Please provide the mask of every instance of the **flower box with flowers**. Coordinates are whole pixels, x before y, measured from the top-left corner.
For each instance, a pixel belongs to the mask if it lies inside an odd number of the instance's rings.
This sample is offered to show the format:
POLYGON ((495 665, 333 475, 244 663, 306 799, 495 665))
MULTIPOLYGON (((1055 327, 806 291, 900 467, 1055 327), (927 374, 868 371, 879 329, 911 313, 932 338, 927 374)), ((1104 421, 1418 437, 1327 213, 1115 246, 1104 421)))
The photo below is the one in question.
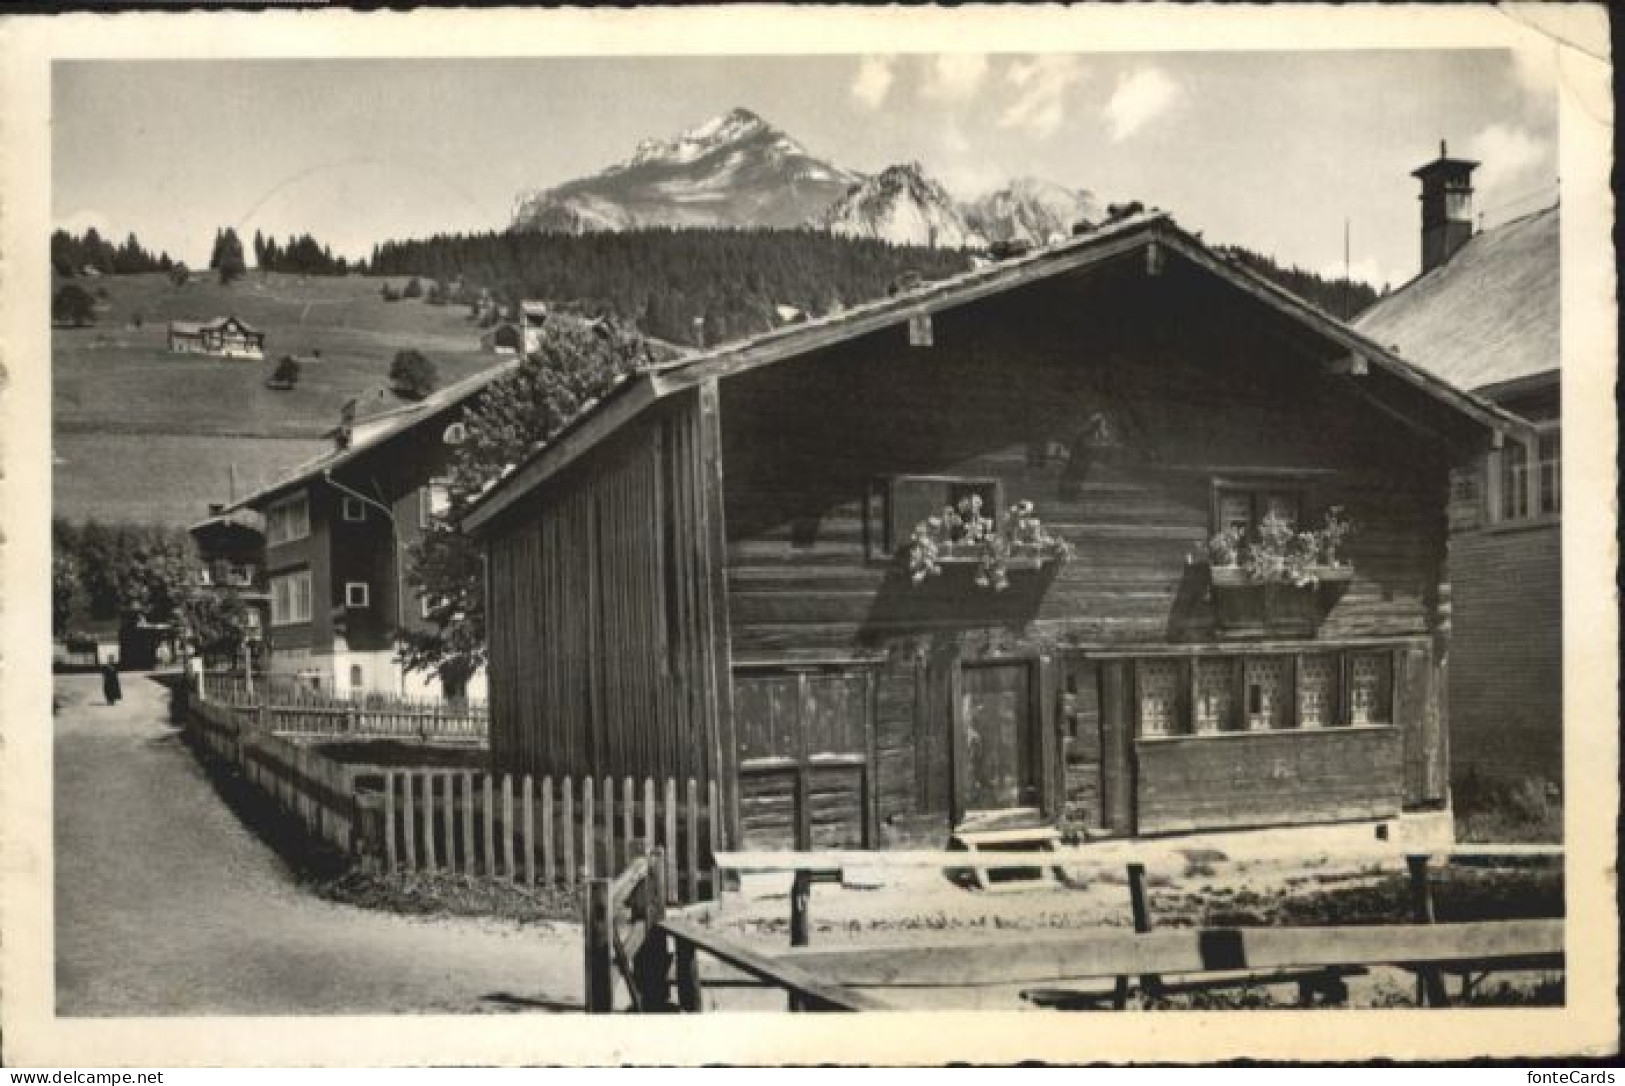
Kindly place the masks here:
POLYGON ((1274 514, 1266 517, 1251 537, 1240 527, 1227 528, 1209 540, 1207 560, 1217 625, 1230 632, 1279 632, 1286 626, 1298 632, 1312 632, 1320 618, 1320 587, 1348 583, 1353 577, 1353 567, 1338 554, 1343 542, 1353 531, 1353 524, 1344 518, 1341 506, 1330 508, 1320 529, 1299 531, 1286 519, 1274 514))
POLYGON ((1048 561, 1068 561, 1073 553, 1068 542, 1046 530, 1035 514, 1033 503, 1024 500, 1011 506, 996 520, 983 514, 983 498, 972 495, 917 524, 905 551, 912 583, 919 585, 930 577, 940 576, 945 565, 975 566, 974 585, 1000 592, 1008 588, 1010 571, 1038 569, 1048 561))

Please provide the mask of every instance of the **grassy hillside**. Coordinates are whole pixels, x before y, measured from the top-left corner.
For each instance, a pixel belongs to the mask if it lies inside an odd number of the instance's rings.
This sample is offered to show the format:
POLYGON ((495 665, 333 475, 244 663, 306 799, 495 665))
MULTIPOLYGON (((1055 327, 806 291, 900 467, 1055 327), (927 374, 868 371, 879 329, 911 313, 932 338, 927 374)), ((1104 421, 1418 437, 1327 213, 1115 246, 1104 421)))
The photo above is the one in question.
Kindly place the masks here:
POLYGON ((203 517, 209 501, 227 498, 230 466, 236 464, 240 494, 320 452, 320 436, 336 422, 342 403, 355 396, 375 405, 393 405, 386 374, 396 351, 415 347, 434 361, 443 385, 497 363, 496 357, 478 351, 479 332, 461 307, 435 307, 413 300, 384 303, 379 279, 251 275, 227 288, 209 278, 176 288, 164 275, 147 274, 80 280, 81 286, 108 294, 94 327, 53 330, 54 491, 57 514, 75 520, 146 520, 177 525, 203 517), (266 362, 253 362, 170 354, 166 345, 169 320, 202 320, 232 313, 266 333, 266 362), (263 383, 283 353, 305 358, 301 381, 292 392, 272 392, 263 383))

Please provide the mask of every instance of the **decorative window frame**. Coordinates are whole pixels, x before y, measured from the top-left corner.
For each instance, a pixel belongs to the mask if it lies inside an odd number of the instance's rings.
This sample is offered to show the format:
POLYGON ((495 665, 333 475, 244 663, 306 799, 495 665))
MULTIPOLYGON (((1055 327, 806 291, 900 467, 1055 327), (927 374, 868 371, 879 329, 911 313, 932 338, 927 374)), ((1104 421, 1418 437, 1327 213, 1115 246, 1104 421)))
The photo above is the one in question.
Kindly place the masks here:
POLYGON ((1132 669, 1132 721, 1135 740, 1150 742, 1243 735, 1306 733, 1397 726, 1400 700, 1400 650, 1388 645, 1297 648, 1290 650, 1174 655, 1135 656, 1132 669), (1264 728, 1251 726, 1253 692, 1247 680, 1250 661, 1285 661, 1288 678, 1276 706, 1285 705, 1283 726, 1264 728), (1147 732, 1144 700, 1147 666, 1176 668, 1174 718, 1168 730, 1147 732), (1303 660, 1310 657, 1331 657, 1334 687, 1325 723, 1304 724, 1303 660), (1227 717, 1218 727, 1203 727, 1199 668, 1217 661, 1232 674, 1227 717), (1356 721, 1354 681, 1357 659, 1374 658, 1379 682, 1373 705, 1378 715, 1356 721))
POLYGON ((357 498, 346 495, 341 498, 341 512, 342 520, 347 523, 365 523, 367 519, 366 503, 357 498))
POLYGON ((345 608, 349 610, 362 610, 370 608, 370 585, 364 581, 346 581, 344 591, 345 608))

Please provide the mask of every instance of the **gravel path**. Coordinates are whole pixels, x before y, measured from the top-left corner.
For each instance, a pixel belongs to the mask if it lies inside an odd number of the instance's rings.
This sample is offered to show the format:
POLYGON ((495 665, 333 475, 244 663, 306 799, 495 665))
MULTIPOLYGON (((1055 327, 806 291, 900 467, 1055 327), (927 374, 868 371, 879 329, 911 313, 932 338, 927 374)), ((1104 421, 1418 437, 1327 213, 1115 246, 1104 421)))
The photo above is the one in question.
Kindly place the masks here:
POLYGON ((58 1013, 65 1016, 126 1015, 405 1013, 576 1009, 581 999, 579 932, 574 925, 402 917, 326 902, 302 890, 281 860, 229 811, 167 719, 167 690, 139 674, 124 676, 124 699, 117 708, 104 705, 97 675, 58 677, 55 734, 56 983, 58 1013))

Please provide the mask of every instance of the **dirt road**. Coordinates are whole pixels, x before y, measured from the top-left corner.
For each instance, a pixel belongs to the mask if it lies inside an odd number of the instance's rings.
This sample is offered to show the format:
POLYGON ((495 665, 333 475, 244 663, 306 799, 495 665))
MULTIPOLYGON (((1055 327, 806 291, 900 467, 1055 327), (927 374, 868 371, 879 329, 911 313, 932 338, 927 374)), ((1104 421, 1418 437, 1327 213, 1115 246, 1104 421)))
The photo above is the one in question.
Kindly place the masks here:
POLYGON ((465 919, 418 920, 325 902, 300 889, 282 861, 226 808, 167 718, 167 690, 138 674, 123 677, 124 701, 115 708, 103 704, 98 676, 59 677, 55 738, 56 979, 58 1013, 63 1016, 472 1012, 576 1008, 581 1000, 579 933, 574 927, 465 919))

